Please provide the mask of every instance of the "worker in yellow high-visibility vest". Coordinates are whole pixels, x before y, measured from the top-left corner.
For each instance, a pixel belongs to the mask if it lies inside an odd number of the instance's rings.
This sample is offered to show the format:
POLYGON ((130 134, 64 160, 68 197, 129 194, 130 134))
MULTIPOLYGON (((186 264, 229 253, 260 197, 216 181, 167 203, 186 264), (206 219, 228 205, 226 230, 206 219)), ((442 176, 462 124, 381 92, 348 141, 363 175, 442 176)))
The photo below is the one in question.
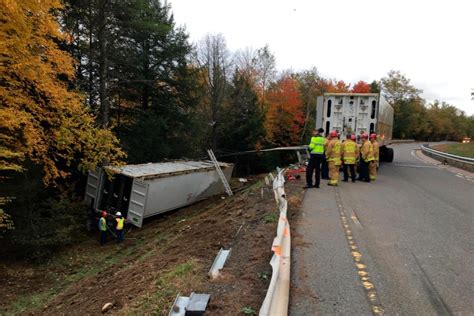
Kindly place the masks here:
POLYGON ((346 139, 342 145, 343 170, 344 177, 343 181, 348 183, 349 174, 348 176, 348 171, 350 171, 352 182, 356 182, 355 164, 359 155, 359 151, 356 141, 355 143, 356 137, 354 134, 347 134, 346 139))
POLYGON ((374 159, 369 165, 369 175, 371 181, 376 180, 378 163, 379 161, 379 145, 377 141, 377 135, 373 132, 370 136, 370 141, 373 147, 373 155, 374 159))
POLYGON ((328 185, 335 186, 339 185, 338 184, 339 172, 339 168, 341 164, 341 144, 338 139, 338 135, 337 131, 331 131, 330 135, 330 139, 327 145, 325 155, 326 153, 326 160, 328 161, 329 175, 330 181, 329 179, 328 185))
POLYGON ((124 224, 125 220, 122 216, 121 212, 117 212, 116 215, 116 226, 115 230, 117 237, 117 242, 119 243, 123 241, 124 239, 124 224))
POLYGON ((307 184, 304 188, 319 188, 320 184, 321 170, 321 166, 323 162, 324 154, 324 149, 325 139, 323 135, 324 131, 322 128, 317 130, 313 130, 313 136, 308 147, 310 152, 310 157, 306 171, 306 180, 307 184), (313 185, 312 177, 315 169, 315 184, 313 185))
POLYGON ((107 241, 107 219, 106 221, 107 216, 107 212, 103 211, 99 220, 98 227, 101 235, 101 239, 100 241, 101 245, 104 245, 107 241))

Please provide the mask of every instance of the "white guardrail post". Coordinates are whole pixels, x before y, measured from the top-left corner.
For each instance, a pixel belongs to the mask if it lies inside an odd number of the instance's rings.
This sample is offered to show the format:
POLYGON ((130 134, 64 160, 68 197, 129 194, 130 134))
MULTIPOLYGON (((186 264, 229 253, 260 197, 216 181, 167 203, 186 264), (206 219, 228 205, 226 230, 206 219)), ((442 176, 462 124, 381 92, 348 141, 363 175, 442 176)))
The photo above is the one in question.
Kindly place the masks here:
POLYGON ((277 234, 274 239, 272 247, 273 255, 270 264, 272 267, 272 276, 268 290, 259 312, 259 316, 265 316, 270 315, 274 316, 287 315, 288 313, 289 297, 291 253, 291 243, 290 228, 287 216, 287 202, 284 187, 284 169, 277 168, 278 173, 273 182, 273 188, 280 214, 277 229, 277 234))

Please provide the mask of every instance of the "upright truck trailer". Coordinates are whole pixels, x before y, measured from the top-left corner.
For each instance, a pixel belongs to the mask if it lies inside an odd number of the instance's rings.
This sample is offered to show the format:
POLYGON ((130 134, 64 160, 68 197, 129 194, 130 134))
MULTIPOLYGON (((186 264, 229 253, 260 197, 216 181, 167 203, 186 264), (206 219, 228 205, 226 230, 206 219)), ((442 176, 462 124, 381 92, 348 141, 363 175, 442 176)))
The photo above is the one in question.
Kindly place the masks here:
POLYGON ((378 141, 380 145, 380 161, 392 162, 394 154, 393 149, 386 146, 391 143, 392 137, 394 111, 392 107, 380 93, 325 93, 324 95, 317 98, 316 113, 316 129, 323 128, 326 134, 333 130, 337 130, 341 135, 341 140, 345 140, 347 132, 356 134, 359 140, 361 132, 370 133, 376 133, 378 136, 378 141))

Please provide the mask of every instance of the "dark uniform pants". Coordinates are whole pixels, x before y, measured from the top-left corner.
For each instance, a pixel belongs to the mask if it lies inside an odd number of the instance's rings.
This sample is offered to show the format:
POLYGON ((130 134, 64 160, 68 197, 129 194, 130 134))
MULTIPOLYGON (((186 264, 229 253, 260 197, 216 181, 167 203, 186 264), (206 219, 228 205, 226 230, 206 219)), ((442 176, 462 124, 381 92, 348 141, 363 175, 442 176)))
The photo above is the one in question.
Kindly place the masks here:
POLYGON ((359 178, 357 179, 365 181, 370 182, 369 173, 369 162, 365 162, 362 158, 360 161, 360 171, 359 178))
POLYGON ((321 166, 323 162, 324 155, 322 154, 312 154, 311 153, 309 162, 306 171, 306 178, 307 186, 311 187, 312 186, 313 186, 312 180, 312 176, 315 169, 316 170, 315 179, 315 186, 319 188, 320 182, 321 170, 321 166))
POLYGON ((329 170, 328 163, 324 154, 322 157, 322 169, 321 171, 322 175, 321 175, 323 179, 329 179, 329 170))
POLYGON ((353 164, 344 164, 343 167, 344 181, 348 181, 349 176, 348 173, 348 169, 349 169, 351 176, 352 181, 355 182, 356 180, 355 165, 353 164))

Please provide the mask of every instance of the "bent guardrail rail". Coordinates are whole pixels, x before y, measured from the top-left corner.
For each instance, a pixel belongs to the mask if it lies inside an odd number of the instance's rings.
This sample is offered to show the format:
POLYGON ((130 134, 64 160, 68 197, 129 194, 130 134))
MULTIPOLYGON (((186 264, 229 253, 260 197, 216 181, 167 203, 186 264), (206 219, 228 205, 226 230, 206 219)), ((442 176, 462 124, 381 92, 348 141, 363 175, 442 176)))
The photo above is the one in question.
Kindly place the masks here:
POLYGON ((422 144, 421 147, 422 152, 428 156, 432 158, 447 164, 469 171, 474 173, 474 159, 472 158, 459 156, 447 153, 430 148, 428 144, 422 144))
POLYGON ((272 247, 273 255, 270 264, 272 267, 272 276, 268 290, 259 312, 260 316, 274 315, 278 316, 283 315, 287 315, 288 311, 289 297, 290 273, 290 263, 291 243, 290 228, 287 216, 287 202, 284 187, 284 169, 277 169, 278 173, 273 182, 273 189, 276 201, 280 214, 277 229, 277 234, 273 242, 272 247))

